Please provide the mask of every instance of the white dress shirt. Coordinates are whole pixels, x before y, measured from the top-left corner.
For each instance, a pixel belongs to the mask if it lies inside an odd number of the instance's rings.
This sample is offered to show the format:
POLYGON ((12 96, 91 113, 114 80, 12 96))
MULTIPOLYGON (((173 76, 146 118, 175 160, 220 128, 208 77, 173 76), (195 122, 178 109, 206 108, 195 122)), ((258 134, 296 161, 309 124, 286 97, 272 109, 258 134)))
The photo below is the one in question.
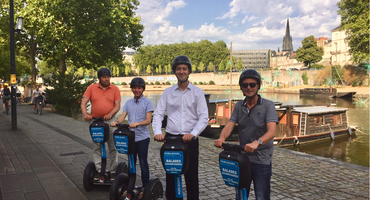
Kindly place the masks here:
POLYGON ((155 111, 152 125, 153 127, 154 135, 162 134, 161 127, 164 116, 167 111, 167 123, 166 132, 176 135, 192 134, 197 138, 200 134, 206 127, 208 123, 208 110, 204 93, 201 89, 190 83, 184 91, 179 88, 177 84, 165 89, 158 103, 155 111))

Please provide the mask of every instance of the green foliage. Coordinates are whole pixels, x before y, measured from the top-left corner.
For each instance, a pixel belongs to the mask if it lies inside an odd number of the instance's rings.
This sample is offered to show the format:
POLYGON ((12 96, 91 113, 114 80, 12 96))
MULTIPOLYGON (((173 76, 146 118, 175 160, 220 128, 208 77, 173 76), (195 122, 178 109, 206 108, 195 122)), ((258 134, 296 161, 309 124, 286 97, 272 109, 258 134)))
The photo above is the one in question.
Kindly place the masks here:
POLYGON ((308 83, 309 76, 308 78, 307 73, 308 72, 304 72, 301 77, 302 77, 302 78, 304 85, 307 85, 308 83))
POLYGON ((157 81, 156 80, 155 85, 160 85, 160 83, 161 82, 157 81))
POLYGON ((215 85, 215 82, 212 80, 210 80, 209 83, 209 85, 215 85))
POLYGON ((146 75, 150 75, 152 73, 152 69, 150 68, 153 68, 149 65, 148 64, 146 71, 146 75))
POLYGON ((209 70, 214 71, 215 69, 215 67, 212 61, 210 61, 208 67, 209 70))
MULTIPOLYGON (((132 57, 136 66, 145 66, 150 65, 156 68, 160 65, 165 66, 167 65, 166 69, 166 73, 170 73, 172 71, 171 64, 176 56, 181 55, 185 55, 189 57, 191 61, 194 68, 192 68, 193 73, 197 72, 197 67, 201 62, 206 63, 210 63, 210 62, 218 64, 225 56, 229 54, 226 43, 222 41, 220 41, 213 43, 207 40, 203 40, 199 42, 186 43, 186 42, 172 44, 150 45, 143 46, 138 49, 136 54, 132 57)), ((209 67, 210 71, 214 68, 209 67)))
POLYGON ((88 86, 95 82, 93 80, 89 81, 84 84, 81 84, 81 80, 84 78, 80 76, 72 76, 72 74, 62 74, 56 73, 58 74, 54 74, 52 79, 48 78, 45 79, 45 83, 46 83, 52 87, 52 89, 46 89, 46 93, 48 94, 48 101, 52 102, 53 106, 56 110, 60 114, 72 117, 77 117, 80 112, 80 102, 85 91, 88 86))
POLYGON ((153 81, 152 83, 151 81, 150 85, 154 85, 153 81))
POLYGON ((314 68, 318 70, 326 68, 325 67, 325 66, 318 64, 313 64, 312 63, 311 68, 314 68))
POLYGON ((369 60, 369 0, 342 0, 337 3, 339 8, 338 12, 341 16, 341 20, 340 29, 345 31, 347 35, 346 39, 350 48, 348 52, 352 55, 351 60, 355 62, 355 63, 359 63, 363 61, 369 60))
POLYGON ((157 74, 161 74, 162 72, 162 66, 160 64, 157 69, 158 69, 157 72, 158 70, 157 74))
POLYGON ((344 68, 343 68, 339 65, 333 65, 332 68, 332 79, 333 83, 337 83, 338 85, 338 83, 342 84, 343 77, 344 73, 344 68))
MULTIPOLYGON (((121 85, 127 85, 127 83, 126 82, 122 82, 121 85)), ((146 84, 147 84, 147 83, 146 82, 146 84)))
POLYGON ((168 81, 167 80, 166 85, 170 85, 172 84, 168 81))
POLYGON ((297 61, 304 62, 305 66, 311 67, 311 63, 313 63, 321 61, 324 54, 323 48, 322 47, 318 47, 313 35, 306 37, 302 42, 302 47, 298 48, 296 52, 297 52, 297 55, 295 57, 297 61))
POLYGON ((199 85, 203 85, 203 82, 199 81, 199 85))
POLYGON ((201 61, 198 67, 198 70, 201 72, 203 72, 205 68, 205 66, 203 62, 201 61))
POLYGON ((237 69, 241 70, 242 68, 243 70, 242 60, 241 62, 241 57, 238 58, 237 69))
POLYGON ((222 61, 219 66, 218 71, 224 71, 225 70, 225 66, 224 61, 222 61))

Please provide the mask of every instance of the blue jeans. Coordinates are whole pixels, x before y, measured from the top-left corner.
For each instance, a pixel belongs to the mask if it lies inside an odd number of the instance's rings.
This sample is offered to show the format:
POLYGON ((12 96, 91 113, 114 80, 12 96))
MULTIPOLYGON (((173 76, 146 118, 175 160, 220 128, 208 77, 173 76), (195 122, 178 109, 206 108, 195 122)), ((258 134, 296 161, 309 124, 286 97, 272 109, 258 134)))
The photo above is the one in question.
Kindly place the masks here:
MULTIPOLYGON (((256 200, 270 200, 270 188, 271 190, 270 182, 272 174, 272 164, 267 165, 251 163, 251 181, 248 185, 246 189, 247 189, 247 195, 249 198, 250 188, 251 182, 253 181, 256 200)), ((237 192, 236 199, 239 200, 238 193, 237 192)))
POLYGON ((134 154, 134 161, 136 166, 137 157, 138 155, 139 159, 141 171, 141 178, 143 185, 143 187, 145 187, 149 181, 149 170, 147 158, 148 158, 148 148, 150 140, 150 138, 148 138, 143 140, 136 142, 135 141, 136 151, 134 154))

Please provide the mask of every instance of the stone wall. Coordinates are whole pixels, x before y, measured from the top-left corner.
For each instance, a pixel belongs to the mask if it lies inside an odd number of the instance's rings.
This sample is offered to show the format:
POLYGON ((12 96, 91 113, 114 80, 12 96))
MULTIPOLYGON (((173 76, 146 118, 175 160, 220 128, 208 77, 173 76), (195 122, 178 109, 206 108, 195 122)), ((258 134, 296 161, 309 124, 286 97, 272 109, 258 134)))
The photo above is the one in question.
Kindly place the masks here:
MULTIPOLYGON (((311 71, 310 70, 304 71, 280 71, 274 70, 276 71, 268 71, 258 72, 262 75, 264 85, 277 85, 289 84, 290 86, 301 85, 303 84, 302 77, 301 79, 302 73, 307 72, 308 77, 312 77, 319 71, 315 70, 311 71)), ((205 82, 209 83, 210 80, 214 81, 216 85, 230 85, 230 73, 225 74, 203 73, 191 73, 189 79, 192 82, 205 82)), ((172 74, 173 75, 162 75, 144 76, 140 76, 147 82, 152 82, 159 81, 160 83, 168 81, 172 83, 176 83, 177 81, 176 77, 172 74)), ((121 83, 123 82, 130 83, 134 77, 114 77, 110 80, 115 83, 117 82, 121 83)), ((231 77, 233 85, 238 85, 239 78, 240 74, 239 72, 233 72, 231 77)), ((308 85, 315 85, 313 78, 309 78, 308 85)))

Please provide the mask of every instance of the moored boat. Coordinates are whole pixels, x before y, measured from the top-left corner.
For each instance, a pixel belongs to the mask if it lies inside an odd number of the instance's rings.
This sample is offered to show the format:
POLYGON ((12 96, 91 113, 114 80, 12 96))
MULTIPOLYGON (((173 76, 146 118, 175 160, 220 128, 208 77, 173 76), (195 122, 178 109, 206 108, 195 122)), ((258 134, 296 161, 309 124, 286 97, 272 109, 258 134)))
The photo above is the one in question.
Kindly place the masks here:
POLYGON ((337 92, 337 89, 335 88, 305 88, 299 90, 301 96, 324 96, 334 98, 351 98, 357 93, 355 92, 337 92))

